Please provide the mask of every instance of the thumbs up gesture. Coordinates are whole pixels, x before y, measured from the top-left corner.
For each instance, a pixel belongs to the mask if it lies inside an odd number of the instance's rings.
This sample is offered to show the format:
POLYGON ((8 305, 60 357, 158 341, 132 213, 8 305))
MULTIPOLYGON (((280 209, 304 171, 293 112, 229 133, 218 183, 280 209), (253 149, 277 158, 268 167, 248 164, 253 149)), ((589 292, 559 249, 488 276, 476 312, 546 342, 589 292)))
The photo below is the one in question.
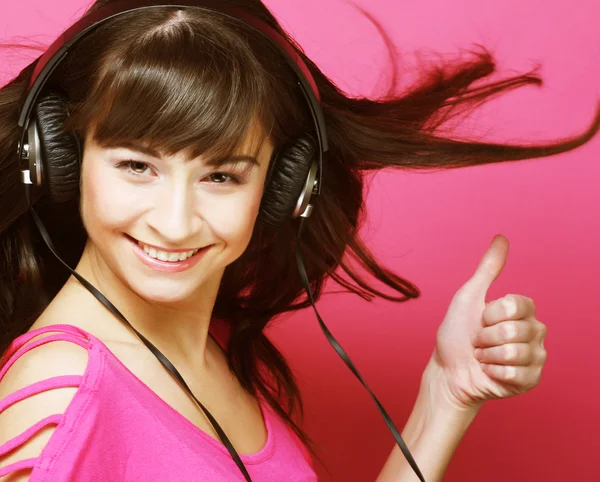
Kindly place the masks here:
POLYGON ((510 294, 490 302, 486 302, 486 294, 493 281, 499 276, 507 260, 509 244, 505 236, 497 235, 481 260, 474 275, 453 297, 446 316, 437 332, 435 350, 426 371, 428 375, 427 382, 436 384, 436 393, 441 393, 445 401, 460 409, 479 408, 486 400, 505 398, 526 392, 538 384, 547 355, 543 344, 547 329, 545 325, 536 319, 534 301, 525 296, 510 294))

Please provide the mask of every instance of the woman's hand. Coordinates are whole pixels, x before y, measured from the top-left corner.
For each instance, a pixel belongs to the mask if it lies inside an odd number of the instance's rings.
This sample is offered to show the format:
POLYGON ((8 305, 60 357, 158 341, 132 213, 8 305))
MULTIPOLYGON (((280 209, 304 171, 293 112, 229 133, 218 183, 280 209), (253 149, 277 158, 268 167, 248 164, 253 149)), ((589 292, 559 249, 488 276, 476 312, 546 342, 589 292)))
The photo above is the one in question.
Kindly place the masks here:
POLYGON ((545 325, 536 319, 534 302, 529 298, 519 295, 508 295, 486 304, 485 298, 488 289, 501 272, 508 256, 508 240, 500 235, 495 237, 490 247, 483 257, 474 275, 454 296, 446 316, 437 333, 435 350, 423 378, 436 398, 435 403, 449 404, 460 409, 479 408, 486 400, 504 398, 527 392, 539 383, 546 356, 544 341, 547 329, 545 325))

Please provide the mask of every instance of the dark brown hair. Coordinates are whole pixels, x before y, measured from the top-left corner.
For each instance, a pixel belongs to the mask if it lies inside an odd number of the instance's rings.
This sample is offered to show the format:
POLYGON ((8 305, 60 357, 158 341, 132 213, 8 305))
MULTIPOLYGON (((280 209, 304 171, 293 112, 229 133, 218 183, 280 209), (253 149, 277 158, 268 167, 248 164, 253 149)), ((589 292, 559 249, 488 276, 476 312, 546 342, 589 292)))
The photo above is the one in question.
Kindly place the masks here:
MULTIPOLYGON (((81 41, 53 76, 49 86, 66 94, 71 114, 65 127, 83 139, 93 124, 96 142, 108 144, 121 140, 144 140, 171 154, 191 146, 196 153, 229 152, 239 144, 253 121, 260 121, 277 147, 310 128, 312 123, 292 72, 275 49, 258 34, 238 22, 214 13, 192 9, 167 8, 158 10, 129 13, 107 23, 81 41)), ((357 235, 363 213, 363 176, 366 172, 391 167, 408 170, 433 171, 555 155, 582 145, 598 131, 600 114, 582 135, 541 145, 507 145, 455 139, 440 135, 439 129, 448 119, 464 113, 503 92, 529 84, 542 85, 535 71, 493 82, 479 82, 496 71, 492 56, 483 48, 473 52, 471 59, 430 66, 415 86, 401 93, 394 78, 387 95, 379 99, 353 98, 341 91, 299 50, 313 74, 321 94, 331 149, 324 165, 322 195, 299 243, 314 296, 319 297, 327 276, 368 301, 376 296, 400 303, 419 296, 419 288, 379 264, 357 235), (386 294, 373 285, 376 279, 398 294, 386 294)), ((305 443, 309 441, 296 418, 302 411, 301 399, 294 377, 284 357, 264 334, 264 327, 277 315, 308 306, 294 256, 298 222, 290 219, 276 232, 258 221, 249 247, 243 255, 226 269, 213 314, 231 324, 232 333, 228 353, 231 368, 247 391, 262 395, 305 443)), ((35 61, 0 90, 0 247, 0 353, 4 352, 11 340, 25 332, 69 277, 43 244, 27 213, 16 154, 18 134, 17 117, 35 61)), ((36 206, 61 254, 75 266, 87 238, 78 215, 78 200, 54 205, 42 197, 36 206)), ((247 10, 286 35, 273 16, 259 0, 225 0, 247 10)), ((393 46, 379 27, 390 48, 391 63, 396 67, 393 46)), ((92 10, 112 0, 98 0, 92 10)))

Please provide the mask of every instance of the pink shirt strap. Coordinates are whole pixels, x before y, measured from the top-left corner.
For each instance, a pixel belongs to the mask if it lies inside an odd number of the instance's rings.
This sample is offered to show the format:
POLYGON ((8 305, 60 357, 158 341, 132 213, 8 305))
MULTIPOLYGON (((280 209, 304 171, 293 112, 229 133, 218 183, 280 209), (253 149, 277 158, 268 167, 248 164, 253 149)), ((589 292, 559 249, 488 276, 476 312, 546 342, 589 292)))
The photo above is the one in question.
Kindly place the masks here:
POLYGON ((58 324, 57 325, 53 325, 42 327, 26 333, 20 336, 11 343, 5 353, 0 359, 0 366, 4 364, 8 358, 9 358, 20 348, 27 343, 33 338, 45 333, 51 332, 58 333, 56 332, 77 336, 89 342, 89 339, 87 333, 79 328, 72 325, 58 324))
POLYGON ((69 387, 80 387, 83 377, 80 375, 66 375, 64 376, 58 376, 40 381, 17 390, 0 401, 0 412, 1 414, 4 410, 18 402, 23 400, 28 397, 51 389, 69 387))
MULTIPOLYGON (((39 346, 56 341, 69 341, 85 348, 89 348, 89 338, 85 332, 71 325, 53 325, 37 329, 21 336, 10 345, 0 361, 0 381, 13 364, 25 353, 39 346), (57 333, 52 335, 30 342, 34 338, 45 333, 57 333)), ((20 401, 31 396, 51 389, 69 387, 79 387, 83 379, 82 375, 57 376, 37 382, 17 390, 0 401, 0 413, 20 401)), ((0 446, 0 457, 14 450, 25 443, 46 426, 51 425, 57 425, 62 421, 63 414, 55 414, 41 420, 20 434, 0 446)), ((0 477, 25 469, 33 469, 37 461, 38 457, 22 460, 0 468, 0 477)))
POLYGON ((0 477, 16 472, 20 470, 29 469, 33 469, 37 461, 37 457, 35 458, 31 458, 22 460, 6 466, 0 468, 0 477))
MULTIPOLYGON (((20 357, 25 353, 39 346, 55 341, 69 341, 88 349, 89 342, 80 338, 80 337, 65 333, 60 334, 52 335, 36 340, 25 346, 21 343, 19 344, 18 349, 11 345, 11 346, 7 352, 6 363, 0 371, 0 380, 8 370, 16 361, 20 357)), ((33 336, 37 336, 38 333, 33 336)))
POLYGON ((26 333, 13 340, 13 343, 9 346, 8 353, 13 352, 25 344, 38 335, 50 332, 57 332, 79 336, 88 341, 88 334, 79 328, 72 325, 60 324, 56 324, 38 328, 32 331, 26 333))
POLYGON ((26 442, 44 427, 51 424, 58 425, 62 419, 63 415, 61 414, 55 414, 41 420, 26 430, 21 434, 11 439, 0 447, 0 457, 15 449, 26 442))

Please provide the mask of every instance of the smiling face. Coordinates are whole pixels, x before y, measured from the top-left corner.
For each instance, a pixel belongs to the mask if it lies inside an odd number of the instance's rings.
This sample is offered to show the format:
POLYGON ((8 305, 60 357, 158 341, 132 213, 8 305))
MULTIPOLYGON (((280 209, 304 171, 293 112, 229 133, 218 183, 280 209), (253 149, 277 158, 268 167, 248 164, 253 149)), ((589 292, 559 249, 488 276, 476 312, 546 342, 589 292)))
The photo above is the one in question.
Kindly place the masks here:
POLYGON ((242 254, 250 241, 259 208, 269 161, 273 148, 255 128, 231 158, 215 159, 204 156, 190 158, 186 151, 167 156, 148 148, 148 144, 122 143, 118 146, 98 145, 90 135, 86 137, 81 174, 81 215, 89 237, 86 249, 105 280, 115 279, 145 300, 164 303, 184 301, 195 294, 208 283, 218 283, 225 268, 242 254))

